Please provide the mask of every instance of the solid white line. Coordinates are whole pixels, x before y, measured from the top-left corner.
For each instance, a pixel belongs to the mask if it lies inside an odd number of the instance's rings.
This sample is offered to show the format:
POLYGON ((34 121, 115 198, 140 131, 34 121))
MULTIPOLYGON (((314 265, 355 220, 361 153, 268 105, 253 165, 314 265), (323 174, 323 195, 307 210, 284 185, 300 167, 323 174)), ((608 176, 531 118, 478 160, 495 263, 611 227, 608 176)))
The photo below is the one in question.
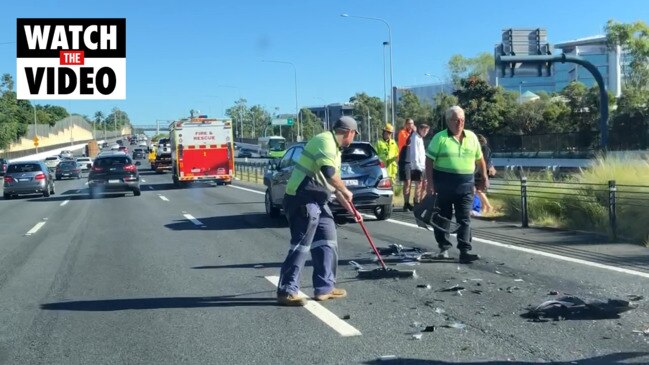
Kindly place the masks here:
POLYGON ((68 200, 70 199, 66 200, 60 204, 60 206, 64 206, 69 203, 70 200, 68 200))
MULTIPOLYGON (((473 236, 473 240, 483 243, 528 253, 551 258, 563 261, 570 262, 603 269, 637 276, 645 278, 649 278, 649 273, 608 265, 571 257, 563 256, 556 254, 529 248, 512 245, 490 240, 480 238, 473 236)), ((385 221, 413 228, 425 229, 414 224, 393 219, 388 219, 385 221)), ((265 194, 255 190, 230 185, 231 187, 260 194, 265 194)), ((373 217, 368 215, 362 214, 367 217, 373 217)))
POLYGON ((200 221, 196 219, 196 218, 189 214, 183 214, 183 216, 194 224, 198 226, 200 226, 204 227, 204 224, 200 221))
POLYGON ((245 188, 237 186, 231 185, 227 185, 229 186, 233 188, 234 188, 246 191, 263 195, 265 195, 265 192, 263 192, 256 190, 245 188))
POLYGON ((159 197, 164 201, 169 201, 169 199, 164 196, 160 195, 159 197))
POLYGON ((35 233, 44 226, 46 222, 44 221, 38 223, 24 235, 29 236, 35 233))
MULTIPOLYGON (((360 336, 361 332, 349 324, 315 301, 308 298, 301 290, 298 294, 301 297, 307 298, 307 304, 303 307, 306 309, 334 330, 344 337, 356 336, 360 336)), ((277 287, 279 280, 279 276, 266 276, 265 278, 277 287)))

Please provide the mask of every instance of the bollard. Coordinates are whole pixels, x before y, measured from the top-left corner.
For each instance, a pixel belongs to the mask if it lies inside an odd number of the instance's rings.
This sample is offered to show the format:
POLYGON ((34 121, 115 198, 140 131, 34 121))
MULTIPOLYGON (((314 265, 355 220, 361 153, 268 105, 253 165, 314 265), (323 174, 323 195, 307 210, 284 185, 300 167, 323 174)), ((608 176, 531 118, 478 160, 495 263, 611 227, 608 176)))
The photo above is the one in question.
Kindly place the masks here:
POLYGON ((255 184, 259 183, 258 182, 258 169, 256 166, 254 170, 255 184))
POLYGON ((609 223, 611 235, 611 240, 617 240, 617 228, 616 205, 616 193, 617 189, 615 180, 608 180, 609 200, 609 223))
POLYGON ((527 176, 521 176, 521 219, 523 228, 529 228, 528 216, 528 212, 527 189, 527 176))

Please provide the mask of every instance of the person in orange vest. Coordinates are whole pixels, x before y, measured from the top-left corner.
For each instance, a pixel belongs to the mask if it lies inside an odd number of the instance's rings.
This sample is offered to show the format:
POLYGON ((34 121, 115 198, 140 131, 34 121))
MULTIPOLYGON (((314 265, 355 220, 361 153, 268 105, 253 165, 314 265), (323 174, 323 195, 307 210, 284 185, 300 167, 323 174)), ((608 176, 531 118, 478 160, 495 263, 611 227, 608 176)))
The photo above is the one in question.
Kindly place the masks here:
POLYGON ((413 206, 409 202, 411 183, 411 157, 409 151, 413 133, 416 133, 416 127, 413 119, 409 118, 404 121, 403 127, 398 135, 399 158, 398 161, 398 171, 399 179, 403 184, 403 192, 404 202, 403 211, 413 210, 413 206))

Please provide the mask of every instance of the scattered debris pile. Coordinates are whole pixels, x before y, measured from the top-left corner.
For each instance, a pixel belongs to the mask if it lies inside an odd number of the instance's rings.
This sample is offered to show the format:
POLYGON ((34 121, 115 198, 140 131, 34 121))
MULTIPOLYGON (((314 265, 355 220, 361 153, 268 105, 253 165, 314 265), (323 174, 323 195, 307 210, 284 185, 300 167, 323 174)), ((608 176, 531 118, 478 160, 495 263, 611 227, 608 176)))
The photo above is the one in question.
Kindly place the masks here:
POLYGON ((631 304, 628 300, 614 299, 608 299, 606 302, 602 301, 593 301, 588 303, 577 297, 567 296, 554 300, 546 301, 535 307, 531 307, 527 308, 527 312, 520 316, 536 321, 544 321, 549 319, 558 320, 573 320, 596 319, 614 319, 619 318, 621 313, 637 308, 637 305, 631 304))

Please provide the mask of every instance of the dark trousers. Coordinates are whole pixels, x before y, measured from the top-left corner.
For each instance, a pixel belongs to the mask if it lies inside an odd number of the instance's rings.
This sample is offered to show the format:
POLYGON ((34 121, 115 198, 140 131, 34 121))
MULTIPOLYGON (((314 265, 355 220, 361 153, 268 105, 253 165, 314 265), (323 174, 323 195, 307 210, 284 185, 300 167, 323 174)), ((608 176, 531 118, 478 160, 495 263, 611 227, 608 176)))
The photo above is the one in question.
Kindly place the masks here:
POLYGON ((331 292, 334 288, 336 281, 337 261, 338 263, 336 228, 331 210, 326 203, 322 205, 312 202, 305 202, 293 196, 284 195, 284 208, 289 222, 291 237, 291 246, 281 269, 277 294, 297 294, 300 287, 300 275, 310 253, 313 265, 313 273, 312 280, 315 296, 331 292))
MULTIPOLYGON (((471 242, 472 239, 470 227, 470 212, 472 207, 474 196, 473 191, 463 191, 438 191, 437 205, 440 209, 440 215, 448 219, 452 219, 454 209, 456 221, 460 226, 457 235, 457 248, 461 251, 468 251, 472 249, 471 242)), ((449 241, 450 235, 440 230, 434 230, 435 238, 441 250, 446 250, 452 247, 452 243, 449 241)))

